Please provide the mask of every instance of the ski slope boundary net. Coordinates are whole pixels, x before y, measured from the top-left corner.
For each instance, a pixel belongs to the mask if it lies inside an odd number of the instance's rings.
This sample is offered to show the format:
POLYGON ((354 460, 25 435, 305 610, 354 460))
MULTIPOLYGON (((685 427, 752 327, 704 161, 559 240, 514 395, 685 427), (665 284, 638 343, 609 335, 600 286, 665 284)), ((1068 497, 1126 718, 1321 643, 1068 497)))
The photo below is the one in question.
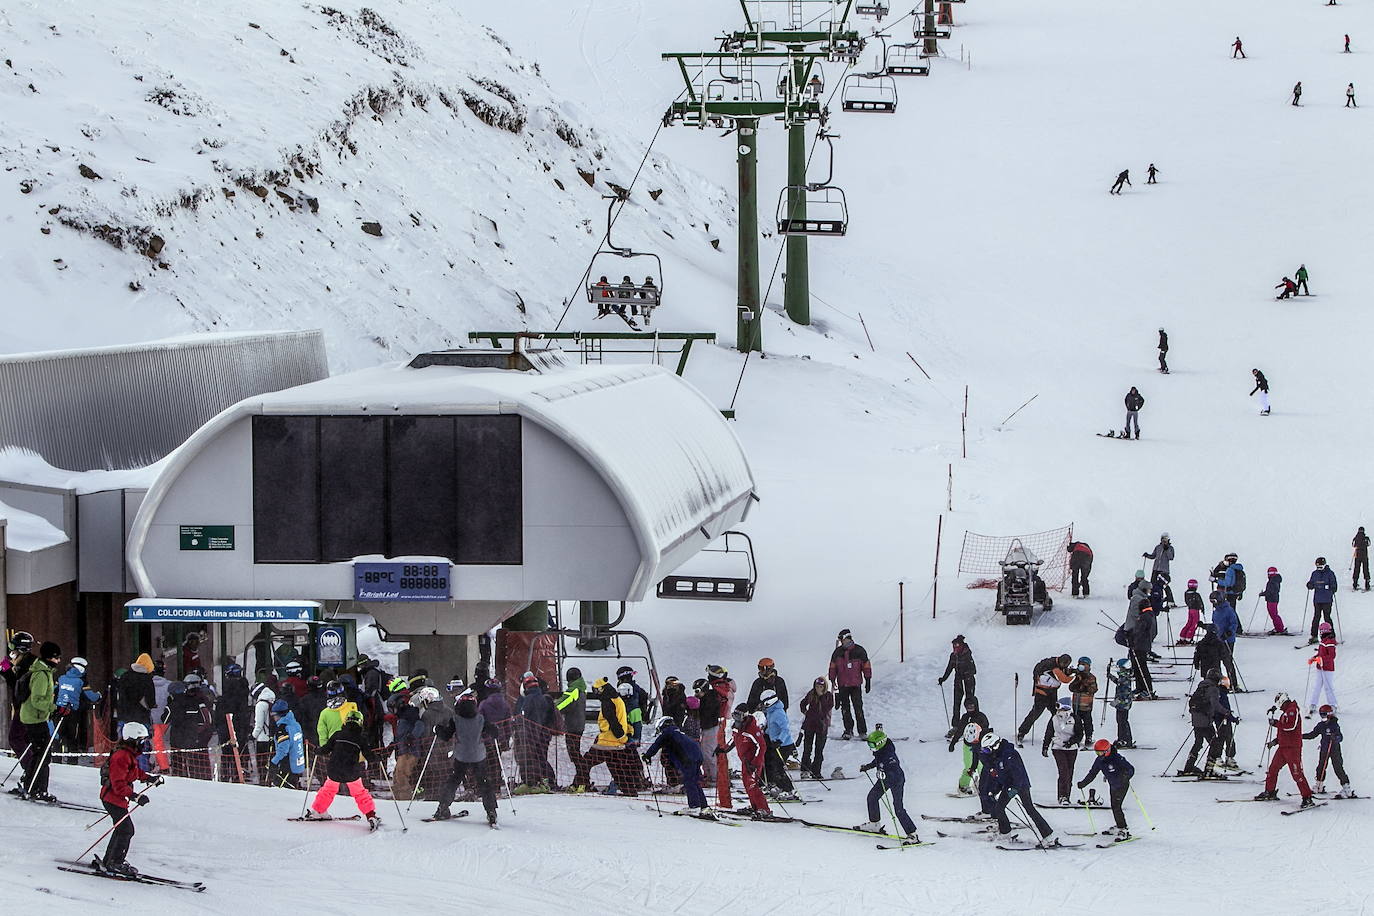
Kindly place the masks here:
POLYGON ((976 584, 994 588, 1002 575, 1001 563, 1014 541, 1018 541, 1043 562, 1039 573, 1049 589, 1062 590, 1068 579, 1068 559, 1067 548, 1072 538, 1072 524, 1066 526, 1037 533, 1007 536, 989 536, 966 531, 961 549, 958 570, 959 574, 991 577, 991 582, 976 584))

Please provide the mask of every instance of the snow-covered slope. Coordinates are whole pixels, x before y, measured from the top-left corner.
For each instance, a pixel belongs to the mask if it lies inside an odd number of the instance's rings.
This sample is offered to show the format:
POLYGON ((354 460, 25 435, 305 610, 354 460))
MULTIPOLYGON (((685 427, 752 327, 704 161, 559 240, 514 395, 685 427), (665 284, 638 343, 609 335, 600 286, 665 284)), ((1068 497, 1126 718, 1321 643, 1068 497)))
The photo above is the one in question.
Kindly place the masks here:
MULTIPOLYGON (((1371 522, 1362 465, 1374 442, 1363 421, 1365 290, 1373 287, 1365 152, 1374 133, 1367 109, 1342 110, 1344 84, 1374 80, 1360 37, 1374 34, 1374 12, 1361 6, 1221 0, 1175 16, 1147 4, 968 2, 932 78, 901 82, 901 109, 891 117, 838 116, 837 180, 850 193, 850 237, 812 247, 816 325, 797 330, 770 313, 764 332, 769 358, 749 361, 735 406, 764 500, 749 519, 762 571, 757 601, 747 606, 646 603, 627 622, 653 637, 661 672, 691 680, 706 662, 724 662, 746 685, 758 656, 773 656, 797 694, 824 669, 836 629, 851 626, 877 659, 870 718, 896 733, 935 737, 945 730, 936 686, 950 636, 964 632, 978 657, 980 692, 997 728, 1013 727, 1014 674, 1059 651, 1104 661, 1118 652, 1098 611, 1121 618, 1121 588, 1164 529, 1178 545, 1177 578, 1200 577, 1227 551, 1237 551, 1251 573, 1243 622, 1268 564, 1285 571, 1284 617, 1300 630, 1306 573, 1320 553, 1343 575, 1355 526, 1371 522), (963 530, 1006 535, 1068 523, 1097 549, 1093 599, 1065 601, 1030 628, 1007 629, 991 613, 991 593, 965 590, 953 571, 963 530), (1134 384, 1146 395, 1143 440, 1127 444, 1091 435, 1122 424, 1122 396, 1134 384), (938 618, 930 619, 935 531, 954 464, 953 512, 945 512, 938 618), (1305 261, 1317 297, 1276 303, 1269 288, 1305 261), (1254 365, 1273 382, 1274 415, 1261 419, 1248 393, 1254 365), (908 663, 896 663, 897 582, 906 581, 908 663), (1170 329, 1172 375, 1154 373, 1155 328, 1170 329), (1135 185, 1119 198, 1105 194, 1114 174, 1129 166, 1135 185), (969 458, 960 459, 960 411, 969 385, 969 458), (1251 58, 1232 62, 1228 45, 1239 32, 1251 58), (1302 109, 1286 104, 1296 79, 1306 87, 1302 109), (1161 185, 1142 186, 1147 163, 1159 165, 1161 185), (1348 31, 1357 53, 1338 53, 1348 31)), ((1372 873, 1364 855, 1374 819, 1367 802, 1339 803, 1290 819, 1263 805, 1214 805, 1212 798, 1253 795, 1259 785, 1176 785, 1155 777, 1189 732, 1181 701, 1136 707, 1136 737, 1161 749, 1136 753, 1137 788, 1158 830, 1127 811, 1145 841, 1117 850, 1010 856, 961 838, 885 860, 865 841, 774 824, 729 828, 665 820, 628 801, 557 798, 524 801, 499 836, 469 823, 366 839, 375 846, 273 826, 293 796, 220 788, 178 796, 228 819, 223 837, 154 806, 137 843, 149 868, 182 863, 189 831, 210 880, 267 895, 277 875, 260 859, 237 865, 243 849, 295 849, 304 860, 354 860, 397 906, 461 894, 515 908, 576 899, 652 912, 872 912, 956 907, 964 911, 1047 913, 1074 906, 1140 914, 1202 902, 1260 914, 1321 905, 1358 913, 1372 873)), ((651 67, 656 51, 713 46, 713 35, 738 21, 733 6, 602 0, 522 20, 519 7, 467 11, 506 34, 518 59, 533 59, 579 109, 608 117, 607 154, 631 172, 676 84, 651 67)), ((373 272, 421 257, 404 249, 362 259, 353 244, 391 243, 356 234, 356 181, 401 183, 414 164, 397 150, 429 150, 424 114, 410 110, 362 129, 388 132, 386 149, 334 196, 336 258, 320 248, 273 269, 311 320, 327 321, 353 363, 382 354, 358 343, 361 325, 403 350, 415 344, 390 325, 295 288, 328 270, 376 293, 373 272)), ((491 285, 510 289, 512 273, 569 292, 594 239, 546 228, 598 216, 595 194, 578 186, 568 151, 558 165, 577 206, 544 186, 508 202, 526 223, 490 268, 491 285)), ((662 327, 727 329, 731 314, 732 230, 721 231, 721 252, 668 226, 677 240, 657 239, 670 280, 685 290, 655 316, 662 327)), ((1370 595, 1344 593, 1340 680, 1347 760, 1357 789, 1368 792, 1370 595)), ((1308 669, 1294 638, 1240 643, 1239 666, 1260 694, 1239 696, 1241 761, 1258 762, 1271 691, 1301 692, 1308 669)), ((664 219, 716 221, 719 193, 689 174, 731 182, 732 143, 710 133, 667 129, 654 145, 681 186, 707 202, 664 219)), ((51 875, 45 853, 84 845, 74 818, 33 854, 10 850, 2 873, 85 898, 154 899, 150 889, 89 887, 93 879, 51 875)), ((966 803, 944 797, 958 765, 939 743, 902 742, 912 811, 961 814, 966 803)), ((451 332, 515 316, 475 270, 463 280, 483 292, 425 304, 451 332)), ((36 221, 4 255, 48 267, 58 240, 110 266, 138 262, 97 242, 39 233, 36 221)), ((694 355, 689 375, 721 403, 731 400, 741 362, 722 348, 694 355)), ((803 816, 847 825, 861 820, 863 783, 845 782, 803 816)), ((450 24, 409 25, 432 5, 376 4, 395 29, 426 46, 450 24)), ((43 293, 42 309, 99 336, 106 312, 43 293)), ((445 174, 417 193, 443 200, 502 193, 445 174)), ((361 54, 315 12, 291 8, 278 15, 318 24, 298 33, 361 54)), ((781 185, 783 136, 770 124, 760 140, 768 187, 781 185)), ((214 222, 174 217, 232 252, 219 272, 246 270, 214 222)), ((234 300, 232 326, 252 320, 257 298, 230 285, 212 294, 234 300)), ((1052 793, 1052 764, 1026 750, 1038 798, 1052 793)), ((43 15, 25 13, 28 46, 52 48, 43 15)), ((831 744, 830 759, 851 769, 866 756, 858 746, 831 744)), ((91 261, 78 291, 106 291, 107 274, 91 261)), ((558 290, 527 317, 532 326, 555 320, 558 290)), ((331 123, 356 84, 347 83, 315 126, 331 123)), ((1053 811, 1060 830, 1086 829, 1082 813, 1053 811)), ((474 137, 516 144, 459 112, 474 137)), ((162 66, 178 76, 197 62, 168 51, 162 66)), ((307 221, 270 194, 275 221, 307 221)), ((250 211, 241 192, 215 219, 250 211)), ((234 229, 257 252, 281 248, 234 229)), ((58 774, 59 792, 83 791, 69 774, 58 774)), ((623 237, 652 237, 647 218, 623 237)), ((120 311, 120 334, 140 318, 120 311)))
MULTIPOLYGON (((644 152, 638 141, 604 133, 498 37, 438 2, 321 5, 266 2, 184 5, 173 15, 155 4, 125 0, 97 6, 18 3, 0 12, 7 47, 0 82, 0 156, 7 178, 1 240, 9 282, 6 349, 19 350, 144 339, 187 330, 326 326, 334 365, 357 366, 461 341, 467 329, 554 324, 603 231, 608 181, 628 187, 644 152)), ((727 259, 709 245, 730 217, 718 190, 655 157, 649 161, 616 233, 623 244, 649 237, 679 258, 712 269, 727 259)))

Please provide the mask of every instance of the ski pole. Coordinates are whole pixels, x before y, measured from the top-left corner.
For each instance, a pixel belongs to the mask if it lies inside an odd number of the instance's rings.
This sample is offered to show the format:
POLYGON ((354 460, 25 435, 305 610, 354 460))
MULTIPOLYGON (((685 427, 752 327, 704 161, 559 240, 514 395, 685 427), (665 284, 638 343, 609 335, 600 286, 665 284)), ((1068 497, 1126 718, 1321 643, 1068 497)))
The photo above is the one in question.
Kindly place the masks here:
POLYGON ((1334 630, 1338 643, 1343 643, 1343 639, 1341 635, 1343 631, 1340 624, 1339 607, 1339 603, 1333 594, 1334 630))
POLYGON ((390 781, 392 789, 392 798, 403 833, 408 830, 405 824, 403 816, 395 791, 395 783, 394 776, 387 772, 386 760, 384 758, 379 762, 383 775, 390 781))
POLYGON ((950 717, 948 702, 946 697, 946 693, 943 688, 945 686, 941 683, 939 686, 945 714, 945 719, 953 724, 953 722, 950 717))
POLYGON ((1105 610, 1099 609, 1099 613, 1108 620, 1112 624, 1112 628, 1114 629, 1120 626, 1120 622, 1111 617, 1105 610))
POLYGON ((1080 796, 1084 808, 1089 820, 1090 829, 1094 834, 1096 833, 1095 822, 1091 812, 1091 807, 1086 796, 1080 787, 1080 796))
POLYGON ((509 806, 510 806, 512 815, 516 814, 516 808, 513 801, 513 796, 511 792, 509 782, 506 777, 500 751, 493 743, 492 749, 495 753, 495 757, 498 765, 498 771, 501 778, 502 784, 506 791, 509 806))
POLYGON ((1247 632, 1253 631, 1253 621, 1257 613, 1260 601, 1263 596, 1263 592, 1257 594, 1255 603, 1252 609, 1252 613, 1246 625, 1247 632))
MULTIPOLYGON (((1311 592, 1310 590, 1305 593, 1303 617, 1305 622, 1307 619, 1307 609, 1311 596, 1311 592)), ((1315 633, 1317 625, 1316 615, 1318 612, 1314 608, 1314 615, 1311 627, 1312 627, 1312 632, 1315 633)))
POLYGON ((1158 775, 1162 776, 1167 776, 1178 756, 1181 753, 1184 746, 1192 735, 1185 735, 1185 737, 1172 757, 1164 769, 1165 770, 1158 775))
MULTIPOLYGON (((304 818, 310 795, 311 787, 313 783, 313 777, 318 760, 318 756, 310 760, 305 789, 303 796, 302 807, 300 817, 304 818)), ((310 758, 309 747, 307 743, 306 750, 306 757, 310 758)))
POLYGON ((1273 729, 1273 723, 1271 719, 1266 730, 1264 742, 1262 748, 1261 757, 1257 768, 1261 769, 1265 766, 1266 758, 1268 754, 1270 736, 1273 729))
POLYGON ((438 739, 436 734, 432 739, 430 748, 426 754, 421 770, 416 780, 411 799, 405 808, 408 812, 417 798, 435 746, 438 739))
POLYGON ((1018 792, 1016 799, 1024 814, 1026 827, 1034 834, 1039 837, 1037 844, 1043 851, 1048 851, 1048 847, 1043 845, 1044 839, 1039 830, 1035 825, 1034 820, 1030 813, 1028 804, 1018 792))
POLYGON ((32 793, 34 784, 47 763, 52 748, 57 737, 63 720, 59 719, 58 723, 54 727, 48 743, 23 792, 27 795, 32 793))
POLYGON ((1157 830, 1148 814, 1143 803, 1133 785, 1129 787, 1138 805, 1144 818, 1152 831, 1157 830))
POLYGON ((16 756, 16 762, 4 779, 0 781, 0 787, 3 787, 8 780, 20 766, 24 757, 28 754, 32 747, 31 743, 25 747, 24 751, 16 756))
POLYGON ((1019 671, 1014 674, 1014 710, 1013 721, 1019 722, 1019 671))

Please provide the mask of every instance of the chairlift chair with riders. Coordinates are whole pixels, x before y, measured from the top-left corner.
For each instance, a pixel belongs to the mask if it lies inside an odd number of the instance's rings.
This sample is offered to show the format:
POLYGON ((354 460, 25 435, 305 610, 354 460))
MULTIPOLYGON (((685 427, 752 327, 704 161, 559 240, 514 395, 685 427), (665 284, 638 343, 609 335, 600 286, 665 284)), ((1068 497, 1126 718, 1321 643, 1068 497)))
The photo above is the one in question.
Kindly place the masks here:
POLYGON ((892 113, 896 111, 898 99, 896 82, 894 78, 882 73, 871 73, 867 74, 852 74, 846 77, 841 90, 841 106, 843 111, 892 113))
POLYGON ((608 195, 607 229, 603 246, 594 256, 587 278, 586 292, 588 301, 597 306, 597 319, 613 314, 619 316, 634 330, 640 329, 634 318, 642 318, 646 327, 650 324, 653 311, 661 304, 664 287, 661 260, 657 254, 650 252, 640 252, 614 245, 611 235, 614 209, 617 203, 623 203, 627 198, 622 195, 608 195), (641 283, 636 281, 639 271, 629 267, 630 259, 652 259, 653 267, 641 283), (630 271, 622 274, 621 281, 615 282, 609 279, 619 272, 617 266, 630 271), (622 263, 608 267, 613 258, 621 259, 622 263))
POLYGON ((840 237, 846 235, 848 224, 847 201, 843 190, 832 184, 834 163, 833 140, 836 136, 822 129, 816 138, 826 140, 830 153, 827 177, 824 182, 785 186, 780 193, 777 208, 777 232, 784 236, 817 236, 840 237), (804 203, 804 212, 793 212, 792 196, 795 192, 804 203))
POLYGON ((656 591, 657 597, 665 599, 688 599, 745 602, 752 600, 757 582, 757 571, 751 539, 742 531, 727 531, 722 534, 721 547, 704 547, 698 556, 707 554, 735 556, 737 565, 741 563, 734 576, 704 575, 677 572, 664 578, 658 585, 656 591))

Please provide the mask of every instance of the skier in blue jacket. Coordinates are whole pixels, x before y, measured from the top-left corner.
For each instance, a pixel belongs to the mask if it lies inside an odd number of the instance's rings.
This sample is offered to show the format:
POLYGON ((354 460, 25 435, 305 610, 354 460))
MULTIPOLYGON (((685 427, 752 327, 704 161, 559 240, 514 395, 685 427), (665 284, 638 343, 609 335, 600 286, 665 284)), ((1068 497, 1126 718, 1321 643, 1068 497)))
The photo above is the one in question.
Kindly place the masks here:
POLYGON ((867 796, 868 821, 854 829, 871 832, 881 832, 879 803, 885 793, 891 794, 890 806, 904 833, 904 843, 920 843, 914 821, 904 807, 903 800, 905 777, 893 743, 882 730, 880 723, 866 739, 874 759, 860 767, 861 773, 876 768, 879 774, 867 796))
POLYGON ((1325 557, 1318 557, 1315 562, 1315 568, 1307 583, 1307 588, 1312 591, 1313 614, 1308 645, 1317 643, 1320 619, 1324 618, 1327 623, 1332 623, 1331 613, 1334 596, 1338 589, 1338 583, 1335 573, 1327 565, 1325 557))
POLYGON ((1223 592, 1216 591, 1209 597, 1213 604, 1212 621, 1212 628, 1223 644, 1222 661, 1232 684, 1240 684, 1235 666, 1233 654, 1237 634, 1240 626, 1237 613, 1223 592))
POLYGON ((279 774, 273 781, 274 785, 300 789, 299 778, 304 772, 304 745, 301 727, 285 700, 276 700, 271 711, 278 717, 276 722, 275 751, 271 761, 274 772, 279 774))
POLYGON ((765 786, 773 797, 786 801, 798 799, 793 784, 786 770, 786 761, 795 748, 790 733, 790 724, 785 707, 774 690, 764 690, 759 698, 765 715, 765 731, 768 742, 767 756, 765 760, 765 786))
POLYGON ((1020 754, 1012 743, 990 731, 984 734, 980 742, 985 775, 980 787, 985 811, 990 811, 997 820, 1000 834, 1008 834, 1012 829, 1006 811, 1013 799, 1021 798, 1023 811, 1031 820, 1040 836, 1040 845, 1046 847, 1060 845, 1057 834, 1038 811, 1030 794, 1031 784, 1020 754))
POLYGON ((1130 789, 1130 781, 1135 771, 1133 765, 1126 760, 1107 739, 1100 739, 1095 743, 1094 748, 1097 758, 1083 779, 1077 783, 1079 790, 1084 789, 1101 773, 1108 782, 1111 806, 1115 823, 1115 841, 1120 842, 1130 839, 1130 835, 1122 806, 1125 796, 1130 789))
POLYGON ((701 766, 704 759, 697 741, 686 736, 670 716, 662 716, 656 721, 657 738, 642 755, 647 764, 660 749, 669 759, 681 778, 684 792, 687 799, 689 813, 699 816, 707 813, 707 801, 701 786, 701 766))
POLYGON ((57 721, 58 737, 54 749, 71 752, 79 752, 85 749, 83 719, 80 713, 100 701, 102 694, 87 687, 85 677, 87 662, 83 657, 71 658, 68 670, 57 681, 55 699, 57 721))

